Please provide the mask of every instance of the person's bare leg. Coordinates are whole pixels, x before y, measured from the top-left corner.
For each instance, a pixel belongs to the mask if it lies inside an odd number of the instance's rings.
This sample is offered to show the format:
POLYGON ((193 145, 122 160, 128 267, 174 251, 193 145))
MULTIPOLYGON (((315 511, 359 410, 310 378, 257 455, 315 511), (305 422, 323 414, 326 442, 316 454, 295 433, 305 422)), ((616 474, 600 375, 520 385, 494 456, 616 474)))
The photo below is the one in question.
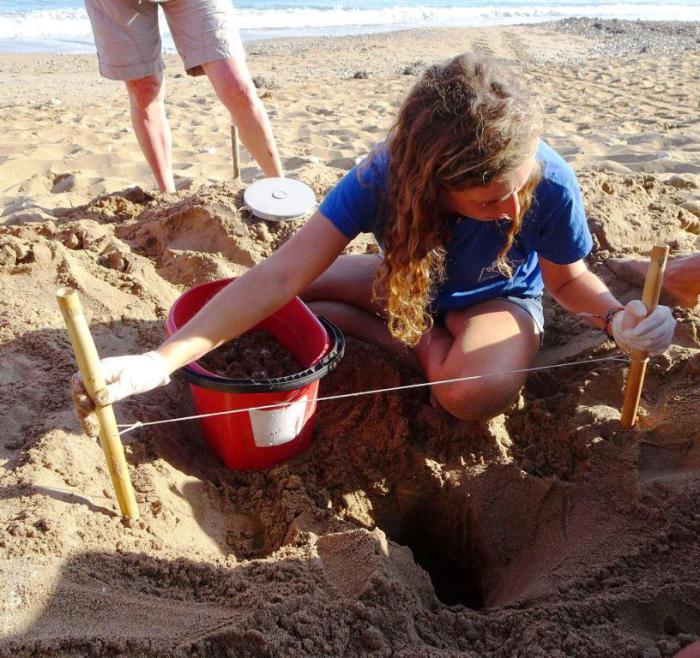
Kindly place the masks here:
MULTIPOLYGON (((421 371, 428 381, 432 382, 522 369, 530 366, 539 348, 539 336, 532 319, 524 310, 508 302, 495 300, 464 311, 449 313, 446 326, 435 325, 423 338, 415 349, 411 350, 391 337, 383 318, 371 312, 343 302, 319 301, 308 303, 314 312, 325 316, 340 327, 344 332, 381 347, 407 365, 421 371)), ((502 412, 517 395, 526 378, 526 373, 517 373, 431 386, 431 402, 456 418, 475 421, 488 419, 502 412)))
POLYGON ((242 142, 267 176, 283 176, 283 169, 269 120, 264 106, 258 95, 244 59, 230 58, 209 62, 202 65, 219 99, 229 111, 232 121, 238 128, 242 142))
MULTIPOLYGON (((672 259, 667 264, 663 282, 663 289, 676 305, 692 308, 697 304, 700 296, 700 253, 672 259)), ((606 265, 619 277, 642 288, 649 265, 648 261, 643 260, 620 258, 611 258, 606 261, 606 265)))
POLYGON ((158 75, 127 81, 126 86, 129 94, 132 124, 141 149, 152 171, 161 192, 175 192, 175 187, 172 169, 172 140, 170 130, 165 113, 164 96, 164 83, 162 73, 158 75))
MULTIPOLYGON (((317 312, 325 315, 348 333, 380 346, 414 368, 417 360, 427 380, 434 381, 515 370, 530 367, 539 348, 539 334, 530 315, 520 307, 504 300, 492 300, 462 311, 448 313, 445 326, 436 324, 421 340, 415 349, 410 350, 393 339, 388 332, 380 303, 372 299, 372 282, 382 258, 374 255, 346 255, 341 257, 301 295, 317 312)), ((431 387, 432 399, 454 417, 470 420, 484 420, 501 413, 515 397, 526 379, 525 374, 510 374, 431 387)))
POLYGON ((700 641, 696 641, 691 644, 687 646, 673 656, 673 658, 700 658, 700 641))
POLYGON ((406 365, 421 372, 421 367, 412 350, 394 339, 390 335, 384 318, 355 306, 341 302, 329 301, 317 301, 307 303, 314 313, 325 317, 336 325, 346 334, 354 336, 364 341, 378 346, 401 361, 406 365))
POLYGON ((381 257, 374 255, 340 255, 334 263, 303 292, 301 296, 314 312, 325 316, 345 332, 356 337, 379 346, 414 368, 421 368, 411 350, 393 339, 388 332, 385 321, 382 315, 383 308, 380 302, 372 299, 372 286, 377 269, 381 262, 381 257))
MULTIPOLYGON (((448 313, 444 327, 436 326, 419 342, 415 352, 429 381, 464 378, 494 373, 505 373, 530 367, 539 349, 539 334, 532 319, 526 311, 512 303, 502 300, 491 300, 467 309, 448 313)), ((526 378, 526 373, 513 373, 433 386, 432 394, 442 408, 455 417, 466 420, 486 420, 502 412, 517 395, 526 378)))
POLYGON ((700 253, 678 258, 669 261, 664 278, 663 286, 673 298, 677 300, 679 305, 691 308, 698 304, 700 293, 700 253))
POLYGON ((327 270, 316 279, 312 283, 301 295, 306 302, 323 300, 343 302, 380 315, 383 311, 383 306, 372 299, 372 288, 375 277, 382 260, 380 255, 365 254, 361 255, 340 255, 327 270))

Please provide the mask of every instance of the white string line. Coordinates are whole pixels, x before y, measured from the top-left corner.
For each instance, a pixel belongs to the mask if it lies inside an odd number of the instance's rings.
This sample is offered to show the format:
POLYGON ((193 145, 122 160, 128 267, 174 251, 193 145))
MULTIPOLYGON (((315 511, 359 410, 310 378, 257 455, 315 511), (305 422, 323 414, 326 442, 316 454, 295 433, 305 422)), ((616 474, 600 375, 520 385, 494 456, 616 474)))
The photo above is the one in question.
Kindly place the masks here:
MULTIPOLYGON (((583 364, 607 361, 615 361, 629 363, 630 359, 614 357, 601 357, 601 358, 528 368, 449 379, 426 382, 349 393, 308 399, 306 404, 318 402, 343 399, 368 395, 412 389, 443 384, 474 380, 494 376, 531 372, 583 364)), ((199 418, 212 417, 240 413, 244 413, 257 410, 276 409, 298 404, 299 400, 289 402, 283 402, 240 409, 235 409, 218 412, 145 422, 137 421, 132 424, 118 424, 117 427, 126 427, 118 434, 123 435, 140 427, 191 420, 199 418)))

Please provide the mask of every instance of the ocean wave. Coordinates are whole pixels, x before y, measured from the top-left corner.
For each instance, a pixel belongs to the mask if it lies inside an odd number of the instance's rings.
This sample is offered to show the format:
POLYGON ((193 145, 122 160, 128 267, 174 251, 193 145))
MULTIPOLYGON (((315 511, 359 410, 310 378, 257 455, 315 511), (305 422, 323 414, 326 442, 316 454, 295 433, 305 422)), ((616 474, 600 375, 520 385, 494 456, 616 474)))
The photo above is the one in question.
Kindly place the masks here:
MULTIPOLYGON (((700 21, 700 4, 652 4, 633 3, 591 4, 582 5, 542 5, 460 6, 401 6, 357 9, 333 7, 323 8, 314 7, 265 9, 237 8, 236 13, 243 36, 264 37, 268 32, 275 35, 314 32, 321 35, 326 31, 336 34, 345 29, 356 32, 358 28, 383 29, 414 27, 466 26, 480 26, 538 22, 578 16, 640 20, 671 20, 700 21)), ((81 46, 92 48, 93 40, 90 24, 84 8, 68 9, 17 11, 0 13, 0 40, 5 48, 14 41, 51 43, 54 51, 61 43, 73 45, 72 51, 81 46)), ((174 47, 165 22, 161 21, 163 41, 166 49, 174 47)))
POLYGON ((670 15, 685 21, 700 20, 700 6, 679 5, 676 13, 673 5, 627 4, 599 4, 595 5, 552 5, 468 7, 399 6, 377 9, 289 9, 280 11, 237 9, 242 28, 260 30, 290 28, 376 26, 455 26, 475 26, 527 22, 536 22, 581 16, 633 20, 669 20, 670 15))

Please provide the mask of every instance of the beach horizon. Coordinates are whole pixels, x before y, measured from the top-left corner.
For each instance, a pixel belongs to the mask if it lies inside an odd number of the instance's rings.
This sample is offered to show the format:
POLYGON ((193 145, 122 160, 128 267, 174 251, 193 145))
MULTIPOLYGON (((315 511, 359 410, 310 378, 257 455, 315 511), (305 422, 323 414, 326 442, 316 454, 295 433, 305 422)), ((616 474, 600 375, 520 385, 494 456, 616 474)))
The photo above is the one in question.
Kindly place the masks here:
MULTIPOLYGON (((649 0, 618 0, 614 3, 603 3, 593 0, 573 4, 565 0, 510 0, 497 6, 481 0, 412 0, 399 4, 386 0, 356 0, 352 3, 322 0, 241 0, 232 3, 242 40, 246 42, 284 38, 349 36, 412 29, 430 29, 444 27, 485 27, 549 23, 580 19, 655 22, 700 22, 700 2, 696 0, 677 0, 665 3, 656 3, 649 0)), ((94 42, 88 17, 82 0, 27 0, 20 8, 9 0, 0 0, 0 52, 90 53, 94 51, 94 42)), ((166 53, 175 50, 168 26, 161 11, 160 18, 161 39, 166 53)))

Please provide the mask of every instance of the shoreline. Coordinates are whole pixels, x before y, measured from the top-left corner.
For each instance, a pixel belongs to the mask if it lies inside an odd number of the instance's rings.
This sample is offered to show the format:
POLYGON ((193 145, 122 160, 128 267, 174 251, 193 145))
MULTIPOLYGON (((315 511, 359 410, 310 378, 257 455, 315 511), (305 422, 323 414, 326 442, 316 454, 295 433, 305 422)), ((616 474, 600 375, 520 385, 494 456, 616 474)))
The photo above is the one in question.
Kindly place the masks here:
MULTIPOLYGON (((686 160, 694 138, 685 134, 697 113, 687 81, 696 77, 700 52, 686 49, 686 40, 699 38, 700 23, 601 23, 580 20, 558 23, 558 31, 534 26, 413 30, 357 36, 271 40, 247 44, 247 59, 257 90, 267 108, 288 170, 293 171, 311 155, 343 172, 384 136, 399 100, 425 66, 470 48, 507 61, 542 94, 548 115, 546 137, 576 169, 603 168, 619 172, 693 172, 697 167, 686 160), (563 111, 589 94, 607 99, 578 114, 563 111), (338 135, 316 139, 314 126, 324 131, 333 117, 347 117, 338 135), (657 50, 639 53, 640 39, 654 38, 657 50), (642 127, 652 135, 642 142, 635 136, 642 127), (667 92, 673 94, 673 102, 658 101, 667 92), (363 135, 358 144, 351 144, 357 129, 363 135)), ((141 156, 131 128, 127 98, 122 83, 99 77, 96 56, 44 54, 0 55, 3 96, 0 100, 0 152, 7 160, 0 164, 0 213, 10 214, 24 204, 41 203, 45 208, 65 197, 53 195, 52 175, 76 175, 73 203, 84 203, 92 197, 130 185, 153 186, 151 175, 141 156)), ((217 101, 205 77, 186 77, 178 55, 165 55, 166 108, 173 129, 176 176, 181 188, 226 180, 230 171, 230 140, 226 112, 217 101)), ((260 174, 244 151, 244 181, 260 174)))
MULTIPOLYGON (((447 37, 450 42, 453 35, 478 33, 484 35, 506 33, 560 34, 571 38, 576 61, 585 62, 590 57, 618 58, 633 54, 653 54, 670 55, 686 52, 700 52, 700 21, 642 21, 577 17, 553 21, 485 26, 409 27, 348 34, 282 36, 244 41, 247 57, 280 54, 298 54, 309 51, 329 49, 337 51, 357 46, 366 52, 366 46, 409 37, 422 41, 447 37), (575 48, 585 44, 585 48, 575 48)), ((81 52, 56 52, 51 50, 21 51, 17 52, 0 50, 0 75, 6 72, 3 62, 15 60, 31 62, 33 58, 58 58, 64 61, 71 58, 96 60, 95 48, 81 52)), ((566 45, 556 50, 559 61, 571 60, 570 48, 566 45)), ((171 49, 162 51, 164 60, 178 61, 177 53, 171 49)), ((546 45, 540 44, 543 49, 541 60, 551 59, 546 45)), ((537 49, 529 53, 530 58, 538 59, 537 49)))
MULTIPOLYGON (((284 42, 300 40, 319 40, 352 37, 368 37, 374 35, 456 29, 477 29, 530 27, 563 32, 594 38, 604 38, 614 35, 617 40, 622 35, 627 42, 634 41, 648 53, 651 41, 651 50, 658 51, 658 37, 668 40, 683 35, 681 50, 700 43, 700 21, 682 19, 672 20, 603 18, 598 16, 586 16, 582 15, 563 18, 506 22, 489 24, 423 25, 344 26, 321 28, 300 28, 296 33, 288 33, 292 30, 271 30, 268 36, 264 30, 240 30, 241 38, 246 48, 273 42, 284 42)), ((74 49, 60 50, 62 41, 48 41, 57 45, 53 48, 44 48, 41 41, 0 39, 0 56, 11 55, 94 55, 94 43, 81 43, 74 49), (12 48, 13 42, 18 44, 19 48, 12 48)), ((170 55, 176 52, 172 46, 163 51, 170 55)))

